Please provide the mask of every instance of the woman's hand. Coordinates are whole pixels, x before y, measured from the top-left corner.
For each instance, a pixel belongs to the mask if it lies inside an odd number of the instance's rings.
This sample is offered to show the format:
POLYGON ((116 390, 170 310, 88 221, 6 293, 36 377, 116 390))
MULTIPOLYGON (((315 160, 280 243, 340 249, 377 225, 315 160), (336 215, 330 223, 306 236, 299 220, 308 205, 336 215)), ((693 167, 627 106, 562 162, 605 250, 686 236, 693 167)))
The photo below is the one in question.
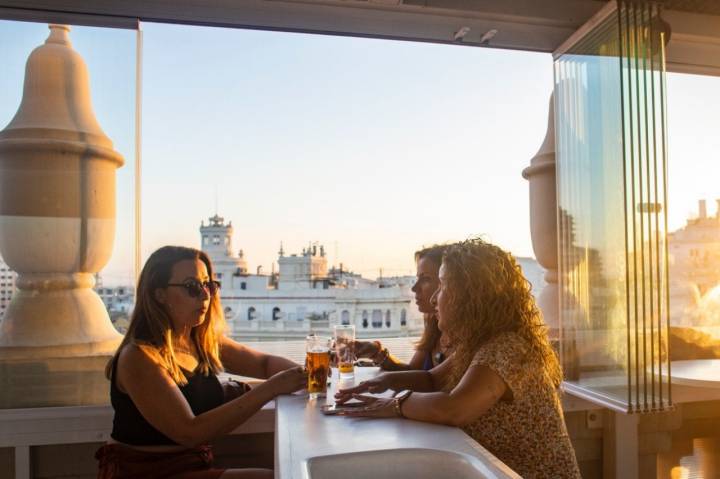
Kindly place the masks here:
POLYGON ((281 394, 289 394, 307 387, 307 373, 303 368, 298 366, 284 370, 275 374, 266 381, 272 389, 274 397, 281 394))
POLYGON ((342 404, 355 397, 355 395, 366 392, 373 393, 382 393, 389 389, 394 389, 393 384, 392 375, 388 374, 380 374, 374 378, 364 381, 353 387, 345 389, 340 389, 335 395, 335 399, 337 403, 342 404))
POLYGON ((398 417, 393 398, 380 398, 357 394, 352 394, 352 399, 356 399, 362 402, 364 406, 360 406, 345 410, 342 414, 346 416, 383 418, 392 417, 398 417))
POLYGON ((357 358, 372 358, 379 353, 378 343, 370 341, 354 341, 354 348, 355 354, 357 358))

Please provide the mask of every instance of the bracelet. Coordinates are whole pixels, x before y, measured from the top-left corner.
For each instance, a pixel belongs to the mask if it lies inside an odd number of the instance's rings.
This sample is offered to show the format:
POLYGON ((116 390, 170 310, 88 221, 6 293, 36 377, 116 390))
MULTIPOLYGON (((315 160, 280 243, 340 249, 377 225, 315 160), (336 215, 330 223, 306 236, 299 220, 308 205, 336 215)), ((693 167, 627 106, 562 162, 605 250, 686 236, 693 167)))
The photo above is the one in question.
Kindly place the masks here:
POLYGON ((398 417, 404 418, 401 407, 401 403, 400 398, 393 398, 393 404, 395 412, 398 417))
POLYGON ((393 404, 395 412, 398 417, 405 418, 405 417, 402 411, 402 406, 403 402, 409 398, 413 391, 405 391, 397 396, 393 398, 393 404))
POLYGON ((386 361, 389 356, 389 352, 387 348, 383 348, 373 359, 374 365, 382 367, 382 364, 386 361), (380 359, 378 359, 377 355, 380 355, 380 359))

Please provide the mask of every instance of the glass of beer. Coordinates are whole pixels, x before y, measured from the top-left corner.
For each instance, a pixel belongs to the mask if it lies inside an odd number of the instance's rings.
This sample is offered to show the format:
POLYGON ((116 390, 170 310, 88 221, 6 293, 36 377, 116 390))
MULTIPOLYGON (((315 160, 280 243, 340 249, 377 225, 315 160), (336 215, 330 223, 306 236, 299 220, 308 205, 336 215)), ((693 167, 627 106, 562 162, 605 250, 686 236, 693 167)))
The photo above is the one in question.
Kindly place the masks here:
POLYGON ((330 368, 330 356, 331 338, 327 337, 312 335, 306 337, 306 365, 308 373, 308 391, 311 398, 316 398, 326 396, 328 375, 330 368))
POLYGON ((356 359, 354 347, 355 341, 355 325, 334 325, 335 346, 335 350, 340 378, 347 379, 354 377, 354 363, 356 359))

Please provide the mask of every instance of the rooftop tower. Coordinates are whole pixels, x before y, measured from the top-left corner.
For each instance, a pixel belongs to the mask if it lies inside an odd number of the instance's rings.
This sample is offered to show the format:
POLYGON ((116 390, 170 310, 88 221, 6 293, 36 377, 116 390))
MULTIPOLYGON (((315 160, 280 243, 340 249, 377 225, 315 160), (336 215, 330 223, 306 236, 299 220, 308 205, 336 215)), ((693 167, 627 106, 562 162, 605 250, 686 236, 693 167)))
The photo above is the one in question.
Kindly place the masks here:
POLYGON ((233 255, 232 237, 233 231, 232 222, 225 223, 223 218, 216 214, 208 219, 208 224, 201 222, 200 230, 201 236, 201 249, 207 253, 216 269, 216 273, 217 279, 222 280, 224 276, 231 274, 243 275, 248 273, 247 264, 244 258, 243 250, 239 250, 237 257, 233 255))

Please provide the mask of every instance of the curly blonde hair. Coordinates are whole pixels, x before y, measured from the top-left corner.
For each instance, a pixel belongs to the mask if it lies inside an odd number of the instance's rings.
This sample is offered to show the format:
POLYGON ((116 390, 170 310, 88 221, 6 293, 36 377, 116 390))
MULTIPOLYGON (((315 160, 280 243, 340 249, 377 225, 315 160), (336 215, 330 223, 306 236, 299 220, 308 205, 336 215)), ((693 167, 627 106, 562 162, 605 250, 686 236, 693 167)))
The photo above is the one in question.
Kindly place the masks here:
POLYGON ((531 293, 531 285, 525 278, 520 267, 511 254, 479 238, 474 238, 447 247, 443 257, 443 268, 444 293, 448 294, 450 311, 447 318, 443 318, 444 333, 451 340, 454 347, 454 360, 448 383, 456 384, 465 372, 477 351, 486 342, 503 333, 515 333, 528 344, 527 355, 523 362, 529 361, 540 365, 557 388, 562 380, 562 372, 556 355, 549 343, 546 329, 540 312, 531 293))

